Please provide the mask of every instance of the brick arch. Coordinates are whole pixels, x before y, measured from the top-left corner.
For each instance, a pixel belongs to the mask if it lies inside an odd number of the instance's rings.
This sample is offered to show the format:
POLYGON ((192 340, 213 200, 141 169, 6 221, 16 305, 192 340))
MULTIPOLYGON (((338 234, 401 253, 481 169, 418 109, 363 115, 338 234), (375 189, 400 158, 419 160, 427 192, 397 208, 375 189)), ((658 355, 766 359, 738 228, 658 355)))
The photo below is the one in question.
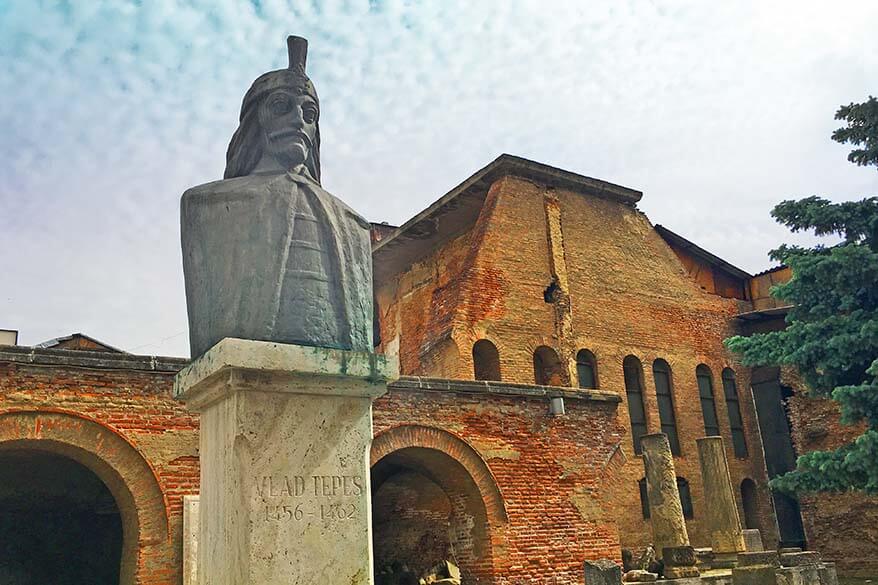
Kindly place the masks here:
POLYGON ((441 452, 458 462, 467 472, 477 487, 489 521, 495 527, 506 523, 508 519, 502 495, 490 469, 476 450, 463 440, 442 429, 417 425, 401 425, 383 431, 373 439, 371 450, 371 463, 373 467, 382 459, 389 454, 403 449, 412 448, 430 449, 441 452))
POLYGON ((99 422, 76 413, 57 410, 19 410, 0 413, 0 450, 13 449, 24 449, 48 452, 70 458, 92 471, 107 487, 116 501, 122 519, 123 541, 120 581, 121 585, 152 584, 151 573, 157 569, 156 562, 167 562, 168 555, 172 555, 167 505, 154 470, 133 445, 116 431, 99 422))

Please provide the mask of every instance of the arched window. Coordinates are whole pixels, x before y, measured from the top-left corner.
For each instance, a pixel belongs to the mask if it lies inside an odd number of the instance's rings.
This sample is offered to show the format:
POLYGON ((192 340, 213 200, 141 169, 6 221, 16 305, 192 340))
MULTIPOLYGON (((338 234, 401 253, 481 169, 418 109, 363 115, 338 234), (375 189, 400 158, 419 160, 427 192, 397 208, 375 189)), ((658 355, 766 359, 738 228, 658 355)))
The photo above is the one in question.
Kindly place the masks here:
POLYGON ((495 345, 489 340, 482 339, 477 341, 474 345, 472 351, 474 370, 474 375, 476 380, 501 381, 499 354, 495 345))
POLYGON ((674 455, 681 455, 681 450, 677 430, 673 397, 671 371, 667 362, 661 359, 656 359, 653 364, 653 369, 661 428, 661 432, 667 435, 671 450, 674 455))
POLYGON ((746 478, 741 482, 740 487, 744 512, 744 522, 745 528, 752 529, 760 529, 758 513, 756 485, 752 479, 746 478))
POLYGON ((629 355, 623 361, 623 369, 628 408, 631 425, 634 450, 636 454, 641 454, 641 437, 647 433, 647 426, 643 393, 643 375, 641 361, 633 355, 629 355))
POLYGON ((640 496, 642 515, 644 519, 650 519, 650 508, 649 504, 647 487, 645 478, 641 478, 643 479, 638 480, 638 484, 640 496))
POLYGON ((560 386, 569 386, 568 377, 556 351, 546 346, 540 346, 535 351, 533 357, 535 383, 539 385, 560 386))
POLYGON ((689 483, 685 478, 677 477, 677 485, 680 497, 680 500, 684 518, 691 519, 694 517, 694 513, 689 483))
POLYGON ((696 375, 699 392, 706 436, 719 436, 720 434, 716 412, 712 379, 712 373, 706 365, 702 364, 696 367, 696 375))
POLYGON ((725 368, 722 373, 722 380, 731 431, 733 445, 735 456, 740 458, 744 458, 748 456, 748 450, 743 425, 734 371, 729 368, 725 368))
POLYGON ((597 364, 595 355, 590 350, 582 349, 577 354, 576 358, 578 379, 580 388, 591 389, 598 388, 597 377, 597 364))

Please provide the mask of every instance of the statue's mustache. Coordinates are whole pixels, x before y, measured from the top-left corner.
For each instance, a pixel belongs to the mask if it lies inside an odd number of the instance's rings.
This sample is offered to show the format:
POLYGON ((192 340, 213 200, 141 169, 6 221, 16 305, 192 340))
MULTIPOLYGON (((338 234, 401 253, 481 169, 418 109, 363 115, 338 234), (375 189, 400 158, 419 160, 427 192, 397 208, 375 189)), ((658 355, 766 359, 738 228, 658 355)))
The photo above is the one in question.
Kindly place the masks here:
POLYGON ((286 129, 278 131, 269 134, 269 139, 274 142, 295 138, 300 138, 309 149, 312 145, 312 142, 309 136, 301 130, 293 129, 286 129))

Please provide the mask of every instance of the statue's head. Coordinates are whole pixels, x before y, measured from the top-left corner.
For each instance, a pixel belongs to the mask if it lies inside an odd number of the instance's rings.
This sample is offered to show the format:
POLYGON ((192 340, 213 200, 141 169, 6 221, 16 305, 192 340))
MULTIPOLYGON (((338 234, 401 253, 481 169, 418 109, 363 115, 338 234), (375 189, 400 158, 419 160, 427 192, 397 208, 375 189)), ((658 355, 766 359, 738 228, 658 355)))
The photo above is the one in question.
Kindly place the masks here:
POLYGON ((225 179, 248 175, 260 169, 288 170, 302 165, 303 171, 319 184, 320 179, 319 146, 319 102, 314 86, 305 73, 305 66, 307 54, 307 40, 300 37, 288 36, 289 68, 268 72, 257 79, 244 97, 240 117, 240 122, 227 151, 227 163, 224 175, 225 179))

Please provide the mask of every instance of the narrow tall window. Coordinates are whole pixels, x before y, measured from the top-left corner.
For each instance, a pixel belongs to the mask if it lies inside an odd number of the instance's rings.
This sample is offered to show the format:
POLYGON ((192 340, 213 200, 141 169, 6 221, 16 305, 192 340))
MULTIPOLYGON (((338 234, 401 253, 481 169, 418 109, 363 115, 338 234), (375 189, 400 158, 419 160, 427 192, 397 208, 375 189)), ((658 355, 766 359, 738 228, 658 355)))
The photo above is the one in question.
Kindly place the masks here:
POLYGON ((482 339, 477 341, 474 345, 472 350, 474 369, 474 376, 476 380, 501 381, 499 354, 495 345, 489 340, 482 339))
POLYGON ((748 450, 743 425, 734 371, 729 368, 725 368, 722 373, 722 381, 730 425, 733 445, 735 456, 740 458, 744 458, 748 456, 748 450))
POLYGON ((627 401, 632 433, 633 445, 636 454, 641 454, 641 437, 647 433, 647 424, 646 420, 642 381, 643 377, 641 361, 633 355, 629 355, 623 361, 623 369, 627 401))
POLYGON ((598 387, 597 382, 597 364, 595 356, 591 351, 584 349, 579 351, 576 358, 578 379, 580 388, 593 389, 598 387))
POLYGON ((561 362, 556 351, 546 346, 540 346, 535 351, 533 357, 535 383, 539 385, 560 386, 568 386, 569 379, 561 362))
POLYGON ((694 512, 689 483, 685 478, 677 477, 677 484, 684 518, 691 519, 694 517, 694 512))
POLYGON ((667 362, 661 359, 656 359, 653 364, 653 369, 661 428, 661 432, 667 435, 671 450, 674 455, 681 455, 681 450, 677 430, 672 389, 671 371, 667 362))
POLYGON ((699 392, 706 436, 720 436, 720 431, 716 412, 712 379, 712 373, 706 365, 702 364, 696 368, 696 375, 699 392))

